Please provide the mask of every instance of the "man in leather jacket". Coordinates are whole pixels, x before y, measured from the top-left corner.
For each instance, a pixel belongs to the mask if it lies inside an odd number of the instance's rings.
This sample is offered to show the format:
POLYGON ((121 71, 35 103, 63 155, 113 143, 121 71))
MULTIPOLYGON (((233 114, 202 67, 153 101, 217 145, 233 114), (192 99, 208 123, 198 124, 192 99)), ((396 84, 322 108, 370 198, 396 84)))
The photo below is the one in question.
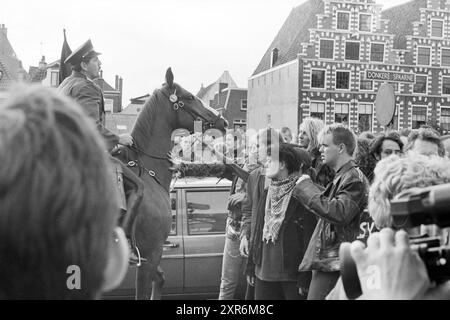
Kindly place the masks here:
POLYGON ((292 195, 302 203, 319 218, 317 225, 298 271, 314 271, 307 299, 324 299, 335 285, 339 275, 339 247, 342 242, 351 242, 357 239, 359 232, 360 217, 367 205, 368 191, 368 180, 357 167, 353 160, 353 156, 356 146, 356 138, 349 128, 336 124, 324 128, 319 137, 321 144, 320 150, 324 163, 328 164, 336 173, 334 180, 330 183, 324 191, 312 182, 307 175, 300 177, 292 195))

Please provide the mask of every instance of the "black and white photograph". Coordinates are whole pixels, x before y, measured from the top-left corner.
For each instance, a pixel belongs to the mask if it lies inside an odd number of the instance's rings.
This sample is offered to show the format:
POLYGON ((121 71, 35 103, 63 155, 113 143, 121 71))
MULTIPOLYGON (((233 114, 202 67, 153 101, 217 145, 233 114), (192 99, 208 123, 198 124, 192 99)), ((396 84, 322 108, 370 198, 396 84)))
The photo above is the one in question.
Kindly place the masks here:
POLYGON ((54 1, 2 0, 0 4, 0 300, 170 300, 167 316, 203 318, 239 317, 286 318, 294 304, 284 308, 280 301, 315 300, 385 300, 450 300, 450 0, 102 0, 54 1))

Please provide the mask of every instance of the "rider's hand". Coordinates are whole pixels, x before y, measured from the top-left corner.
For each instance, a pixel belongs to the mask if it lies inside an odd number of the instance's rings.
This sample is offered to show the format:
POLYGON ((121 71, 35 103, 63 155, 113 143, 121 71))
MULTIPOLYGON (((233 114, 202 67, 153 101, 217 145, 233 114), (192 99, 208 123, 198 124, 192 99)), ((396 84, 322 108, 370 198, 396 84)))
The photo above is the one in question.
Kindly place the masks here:
POLYGON ((241 240, 240 244, 240 248, 239 248, 241 256, 248 257, 249 248, 248 247, 248 240, 246 236, 244 236, 241 240))
POLYGON ((127 133, 119 135, 119 144, 126 146, 131 146, 133 143, 133 138, 130 133, 127 133))

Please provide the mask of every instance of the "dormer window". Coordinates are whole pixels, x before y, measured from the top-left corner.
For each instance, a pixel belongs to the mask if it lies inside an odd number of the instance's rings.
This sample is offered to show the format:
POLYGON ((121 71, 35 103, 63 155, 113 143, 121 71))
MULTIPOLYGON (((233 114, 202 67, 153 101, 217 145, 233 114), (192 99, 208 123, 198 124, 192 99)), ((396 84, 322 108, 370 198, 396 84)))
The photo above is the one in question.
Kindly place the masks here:
POLYGON ((271 68, 275 65, 278 59, 278 54, 279 50, 277 48, 273 48, 271 53, 270 68, 271 68))

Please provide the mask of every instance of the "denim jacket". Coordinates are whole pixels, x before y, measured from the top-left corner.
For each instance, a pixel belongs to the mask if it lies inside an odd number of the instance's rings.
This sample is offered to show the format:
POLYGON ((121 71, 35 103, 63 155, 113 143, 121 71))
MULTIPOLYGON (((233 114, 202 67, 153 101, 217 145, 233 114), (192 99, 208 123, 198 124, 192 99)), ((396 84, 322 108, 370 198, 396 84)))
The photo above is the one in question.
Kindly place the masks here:
POLYGON ((309 179, 301 181, 294 190, 292 196, 299 200, 313 213, 320 218, 315 229, 299 270, 304 271, 310 270, 333 271, 339 271, 339 248, 341 243, 354 241, 359 235, 360 220, 363 212, 367 205, 368 193, 368 183, 367 179, 364 175, 357 167, 354 161, 349 161, 337 171, 333 182, 323 191, 309 179))

